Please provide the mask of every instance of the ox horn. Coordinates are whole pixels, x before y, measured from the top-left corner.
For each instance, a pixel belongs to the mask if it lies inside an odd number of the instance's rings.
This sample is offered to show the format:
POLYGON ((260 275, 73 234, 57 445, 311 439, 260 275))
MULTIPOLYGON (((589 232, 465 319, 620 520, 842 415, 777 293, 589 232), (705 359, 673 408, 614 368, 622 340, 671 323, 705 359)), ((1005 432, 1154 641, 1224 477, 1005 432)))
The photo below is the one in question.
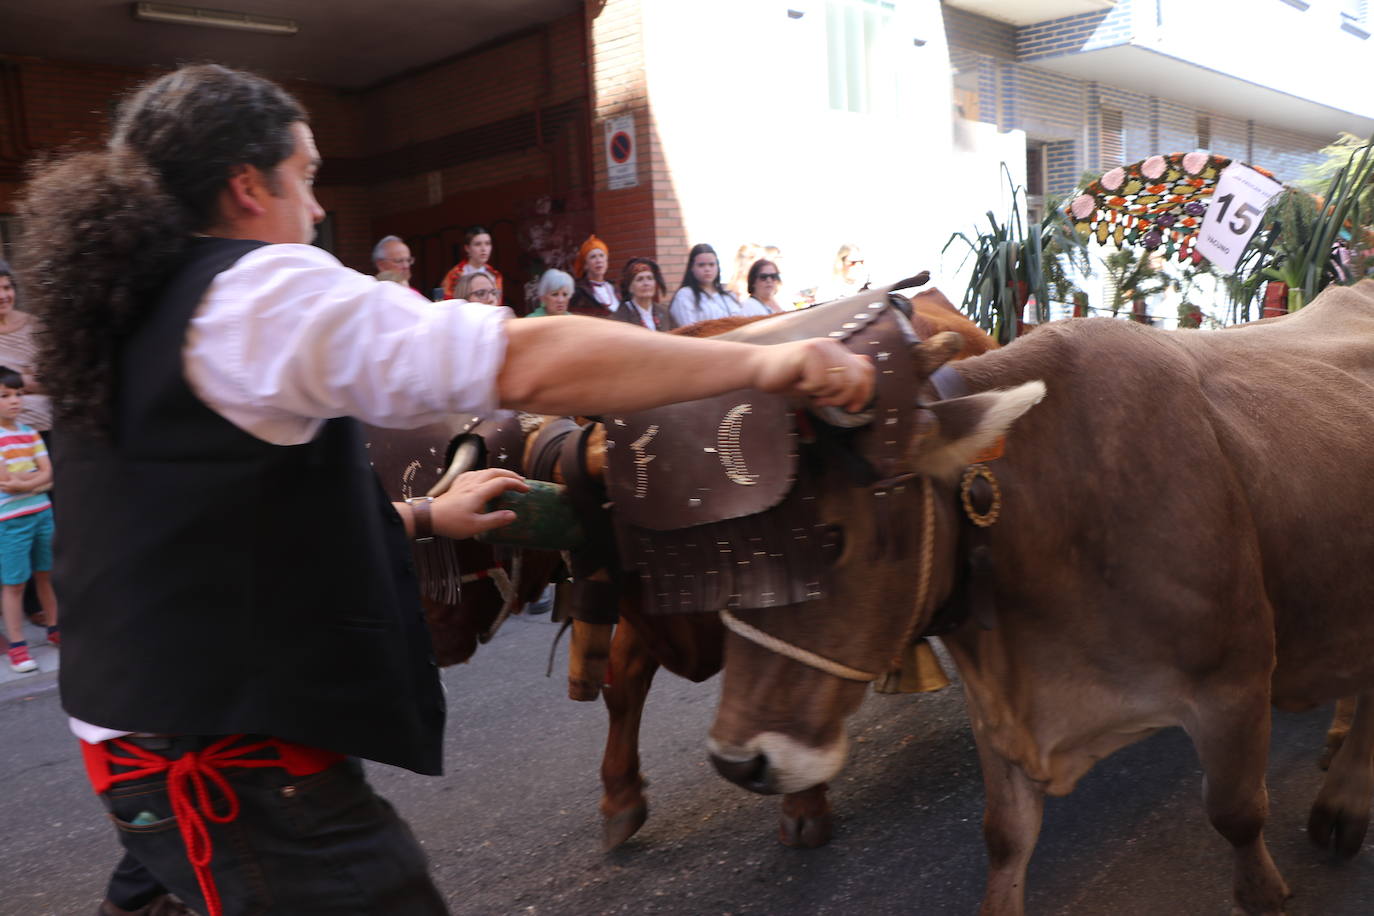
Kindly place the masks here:
POLYGON ((463 473, 476 469, 480 458, 480 445, 476 438, 469 436, 460 443, 446 471, 436 484, 426 494, 431 497, 436 497, 446 492, 451 486, 456 477, 463 473))
POLYGON ((912 345, 912 354, 915 360, 918 375, 927 378, 942 366, 961 353, 965 345, 963 338, 955 331, 943 331, 926 340, 912 345))

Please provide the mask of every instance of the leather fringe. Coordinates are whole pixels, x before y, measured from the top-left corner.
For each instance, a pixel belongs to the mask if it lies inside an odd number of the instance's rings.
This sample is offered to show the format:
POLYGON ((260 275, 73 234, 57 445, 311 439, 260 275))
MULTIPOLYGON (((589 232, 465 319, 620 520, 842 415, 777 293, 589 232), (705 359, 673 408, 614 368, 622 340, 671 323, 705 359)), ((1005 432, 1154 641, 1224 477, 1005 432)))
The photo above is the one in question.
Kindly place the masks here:
POLYGON ((779 507, 751 516, 669 531, 657 531, 621 524, 617 531, 625 569, 638 573, 646 610, 656 614, 718 611, 790 605, 823 597, 829 586, 829 573, 843 546, 840 532, 816 522, 815 501, 800 483, 779 507))
POLYGON ((462 571, 459 565, 457 545, 452 539, 436 537, 431 540, 413 544, 413 551, 415 566, 422 596, 446 605, 458 604, 460 600, 462 571))

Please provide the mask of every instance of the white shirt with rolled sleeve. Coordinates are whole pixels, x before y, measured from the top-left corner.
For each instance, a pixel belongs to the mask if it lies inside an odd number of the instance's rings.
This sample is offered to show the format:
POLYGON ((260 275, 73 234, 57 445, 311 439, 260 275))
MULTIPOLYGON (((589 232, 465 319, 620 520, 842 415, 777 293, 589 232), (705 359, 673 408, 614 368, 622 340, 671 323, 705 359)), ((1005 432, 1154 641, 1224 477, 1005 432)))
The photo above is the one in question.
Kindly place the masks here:
MULTIPOLYGON (((264 441, 279 445, 299 445, 314 439, 326 419, 350 416, 376 426, 402 428, 421 426, 455 414, 482 414, 497 407, 497 377, 505 355, 507 309, 457 300, 432 303, 410 289, 355 272, 321 249, 301 244, 277 244, 255 249, 214 279, 190 322, 183 351, 184 373, 191 388, 205 404, 236 426, 264 441)), ((94 743, 129 734, 70 718, 70 728, 82 740, 94 743)))

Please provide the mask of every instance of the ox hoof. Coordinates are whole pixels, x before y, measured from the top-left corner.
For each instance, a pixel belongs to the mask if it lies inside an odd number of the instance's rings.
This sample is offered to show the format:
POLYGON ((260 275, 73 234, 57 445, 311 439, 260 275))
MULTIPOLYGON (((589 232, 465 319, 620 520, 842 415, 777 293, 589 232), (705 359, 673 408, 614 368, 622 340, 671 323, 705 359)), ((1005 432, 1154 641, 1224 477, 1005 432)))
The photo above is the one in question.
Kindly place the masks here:
POLYGON ((1307 830, 1310 841, 1319 848, 1328 851, 1335 859, 1346 860, 1355 856, 1361 849, 1368 827, 1369 817, 1367 811, 1362 815, 1354 815, 1341 809, 1331 807, 1319 801, 1311 809, 1307 830))
POLYGON ((786 846, 796 848, 816 848, 827 844, 832 836, 832 815, 827 812, 819 815, 794 817, 785 814, 781 815, 779 825, 779 841, 786 846))
POLYGON ((603 852, 608 852, 618 847, 635 834, 647 820, 648 812, 647 804, 640 804, 606 818, 603 827, 603 852))

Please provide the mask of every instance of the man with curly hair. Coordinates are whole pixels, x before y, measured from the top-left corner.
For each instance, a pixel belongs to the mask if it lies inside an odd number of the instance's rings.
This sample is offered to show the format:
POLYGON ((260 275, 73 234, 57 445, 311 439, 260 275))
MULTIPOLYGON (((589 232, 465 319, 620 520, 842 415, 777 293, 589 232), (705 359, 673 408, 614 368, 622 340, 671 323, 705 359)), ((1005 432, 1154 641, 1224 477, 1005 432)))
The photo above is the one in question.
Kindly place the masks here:
POLYGON ((213 65, 184 67, 143 87, 122 105, 107 148, 50 162, 34 177, 23 205, 35 310, 48 322, 40 370, 63 430, 56 457, 58 551, 54 576, 65 613, 61 695, 93 781, 127 848, 164 886, 206 914, 446 913, 410 829, 364 780, 359 757, 436 775, 441 769, 444 699, 420 608, 408 539, 436 533, 459 538, 511 522, 511 513, 484 511, 491 498, 525 484, 500 469, 466 474, 440 498, 389 504, 369 466, 355 420, 402 428, 505 406, 546 413, 625 412, 747 387, 800 393, 819 403, 861 408, 872 390, 872 366, 828 340, 764 347, 641 333, 622 324, 569 316, 558 322, 511 322, 509 310, 461 302, 428 304, 402 288, 349 270, 309 243, 323 214, 311 187, 321 164, 303 108, 281 88, 259 77, 213 65))

